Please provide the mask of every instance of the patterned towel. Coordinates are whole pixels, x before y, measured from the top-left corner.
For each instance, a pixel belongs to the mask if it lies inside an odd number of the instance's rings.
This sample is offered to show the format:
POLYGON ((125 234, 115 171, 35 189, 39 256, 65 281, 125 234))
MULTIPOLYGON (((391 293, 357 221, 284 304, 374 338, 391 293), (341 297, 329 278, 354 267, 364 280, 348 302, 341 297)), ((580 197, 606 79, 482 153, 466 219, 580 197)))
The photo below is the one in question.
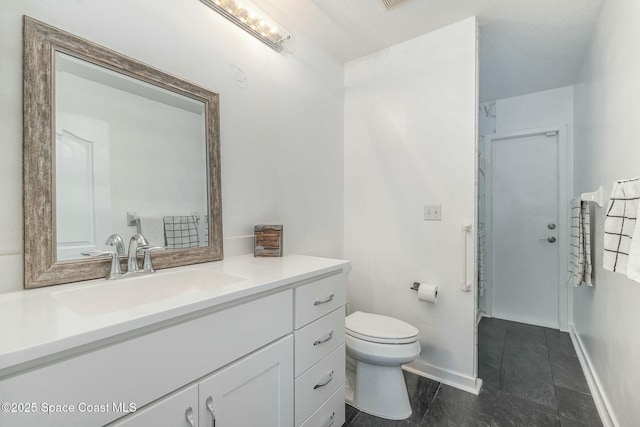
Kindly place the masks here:
POLYGON ((199 247, 199 238, 197 224, 197 218, 194 214, 187 216, 166 216, 163 218, 164 226, 165 245, 167 248, 174 249, 195 247, 199 247))
POLYGON ((575 286, 581 286, 583 282, 592 287, 591 239, 590 228, 590 214, 588 202, 584 201, 579 201, 575 199, 571 201, 571 232, 569 262, 569 282, 575 286))
POLYGON ((628 180, 615 181, 609 203, 604 224, 604 246, 603 265, 605 269, 635 277, 636 266, 640 263, 640 250, 637 246, 640 242, 632 245, 633 236, 636 231, 636 223, 638 208, 638 203, 640 199, 640 177, 628 180), (628 273, 629 265, 633 271, 630 275, 628 273))
POLYGON ((482 221, 478 225, 478 284, 479 296, 484 296, 485 291, 486 287, 486 265, 485 260, 486 254, 485 231, 485 225, 482 221))
POLYGON ((203 232, 203 238, 204 246, 208 246, 209 244, 209 216, 205 215, 204 219, 203 232))

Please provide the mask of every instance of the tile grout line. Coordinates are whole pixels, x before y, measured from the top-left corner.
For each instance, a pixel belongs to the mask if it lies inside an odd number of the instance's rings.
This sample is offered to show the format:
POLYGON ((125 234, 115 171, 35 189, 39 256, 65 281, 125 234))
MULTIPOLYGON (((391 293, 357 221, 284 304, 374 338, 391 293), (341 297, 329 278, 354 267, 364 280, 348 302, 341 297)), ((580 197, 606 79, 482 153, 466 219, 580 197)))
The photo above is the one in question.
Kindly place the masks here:
POLYGON ((496 394, 494 402, 494 406, 492 410, 491 417, 491 422, 493 422, 497 410, 497 406, 498 391, 502 391, 502 370, 506 345, 508 334, 508 323, 505 326, 505 332, 503 341, 502 345, 503 345, 500 357, 500 361, 498 371, 498 381, 496 387, 496 394))
POLYGON ((437 396, 440 390, 442 383, 438 382, 437 383, 438 385, 435 392, 433 396, 429 401, 425 412, 422 416, 420 420, 421 421, 417 423, 418 427, 422 425, 422 421, 425 419, 432 409, 437 396))
POLYGON ((498 373, 498 379, 497 390, 503 391, 502 388, 502 370, 506 345, 508 334, 508 324, 506 324, 505 327, 505 332, 504 336, 503 345, 500 357, 500 361, 498 373))
POLYGON ((361 413, 361 412, 359 409, 355 416, 351 419, 347 425, 348 426, 352 425, 357 418, 361 413))
POLYGON ((547 355, 551 372, 551 377, 554 396, 556 403, 556 412, 559 420, 561 419, 560 414, 560 408, 555 381, 555 377, 553 365, 550 354, 551 354, 548 336, 546 328, 544 332, 545 336, 545 340, 547 347, 547 355))

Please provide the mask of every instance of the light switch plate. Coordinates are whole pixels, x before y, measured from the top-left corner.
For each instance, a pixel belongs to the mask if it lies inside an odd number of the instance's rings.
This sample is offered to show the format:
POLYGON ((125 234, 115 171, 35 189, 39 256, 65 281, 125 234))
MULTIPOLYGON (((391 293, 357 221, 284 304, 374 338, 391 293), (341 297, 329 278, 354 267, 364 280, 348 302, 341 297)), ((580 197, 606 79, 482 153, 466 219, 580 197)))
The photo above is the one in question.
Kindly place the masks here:
POLYGON ((427 221, 440 221, 441 219, 442 209, 442 205, 424 205, 424 220, 427 221))

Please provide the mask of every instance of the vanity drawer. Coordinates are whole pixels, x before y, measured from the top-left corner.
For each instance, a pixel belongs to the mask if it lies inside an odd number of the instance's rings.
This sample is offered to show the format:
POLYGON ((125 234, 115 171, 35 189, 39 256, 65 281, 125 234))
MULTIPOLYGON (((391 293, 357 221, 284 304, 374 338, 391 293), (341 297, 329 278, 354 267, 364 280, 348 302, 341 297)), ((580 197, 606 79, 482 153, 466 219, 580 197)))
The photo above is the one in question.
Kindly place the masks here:
POLYGON ((345 421, 345 389, 343 385, 319 408, 299 427, 341 427, 345 421))
POLYGON ((345 346, 343 344, 332 353, 295 380, 295 425, 299 426, 318 408, 340 388, 344 386, 345 378, 345 346))
POLYGON ((298 377, 312 366, 345 342, 344 336, 345 318, 343 306, 321 318, 294 332, 295 342, 295 377, 298 377))
POLYGON ((294 289, 294 329, 298 329, 346 304, 346 273, 341 273, 326 277, 294 289))

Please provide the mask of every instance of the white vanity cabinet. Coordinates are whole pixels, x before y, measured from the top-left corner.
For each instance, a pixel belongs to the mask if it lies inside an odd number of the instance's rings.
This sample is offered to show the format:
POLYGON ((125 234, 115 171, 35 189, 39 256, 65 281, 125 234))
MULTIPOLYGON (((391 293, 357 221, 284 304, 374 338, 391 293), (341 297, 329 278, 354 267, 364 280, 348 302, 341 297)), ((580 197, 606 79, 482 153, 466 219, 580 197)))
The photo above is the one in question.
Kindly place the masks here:
POLYGON ((289 335, 281 340, 264 348, 224 369, 198 382, 199 395, 200 427, 293 427, 293 380, 292 376, 293 364, 293 337, 289 335))
MULTIPOLYGON (((314 427, 341 426, 344 421, 344 378, 345 374, 344 311, 348 262, 290 255, 277 260, 237 258, 227 262, 232 273, 250 278, 225 292, 190 299, 190 305, 179 305, 170 315, 161 310, 153 311, 153 305, 136 307, 130 313, 109 313, 83 318, 63 306, 52 308, 56 315, 50 336, 35 326, 19 330, 41 333, 41 345, 51 344, 51 350, 34 357, 35 350, 24 351, 26 357, 12 364, 5 361, 18 358, 5 341, 0 343, 0 396, 3 402, 15 402, 17 411, 0 411, 0 426, 129 427, 165 426, 176 427, 314 427), (74 326, 88 321, 87 339, 81 341, 74 326), (110 326, 118 331, 110 335, 101 333, 110 326), (146 309, 152 318, 138 321, 146 309), (62 341, 61 336, 71 337, 72 345, 62 341)), ((43 292, 28 302, 45 308, 56 299, 43 292)), ((23 307, 9 298, 5 303, 0 295, 0 307, 23 307)), ((24 324, 25 312, 18 310, 12 324, 24 324)), ((15 347, 19 350, 20 339, 16 332, 15 347)), ((34 325, 40 325, 34 312, 34 325)))
MULTIPOLYGON (((43 403, 74 406, 74 410, 45 413, 39 405, 36 411, 28 414, 0 412, 0 426, 50 426, 81 427, 102 426, 128 414, 113 405, 134 403, 139 411, 145 406, 236 361, 257 350, 286 336, 292 336, 292 289, 287 289, 210 313, 194 314, 192 319, 173 320, 177 323, 147 333, 139 332, 136 336, 107 345, 12 376, 0 379, 0 396, 8 401, 43 403), (107 405, 108 410, 87 412, 80 405, 107 405)), ((290 344, 288 357, 292 357, 293 348, 290 344)), ((181 408, 177 413, 184 414, 185 409, 181 408)), ((292 380, 292 366, 289 375, 292 380)))
POLYGON ((294 289, 295 389, 295 426, 311 427, 341 426, 344 422, 345 343, 344 331, 346 292, 346 274, 333 274, 300 286, 294 289))
POLYGON ((140 427, 159 426, 182 427, 246 427, 250 426, 271 427, 293 427, 293 381, 291 373, 293 369, 293 337, 289 335, 208 376, 113 423, 108 427, 140 427))
POLYGON ((194 427, 199 425, 198 418, 198 384, 192 384, 161 399, 145 407, 126 417, 108 425, 108 427, 139 427, 160 426, 183 427, 194 427))

